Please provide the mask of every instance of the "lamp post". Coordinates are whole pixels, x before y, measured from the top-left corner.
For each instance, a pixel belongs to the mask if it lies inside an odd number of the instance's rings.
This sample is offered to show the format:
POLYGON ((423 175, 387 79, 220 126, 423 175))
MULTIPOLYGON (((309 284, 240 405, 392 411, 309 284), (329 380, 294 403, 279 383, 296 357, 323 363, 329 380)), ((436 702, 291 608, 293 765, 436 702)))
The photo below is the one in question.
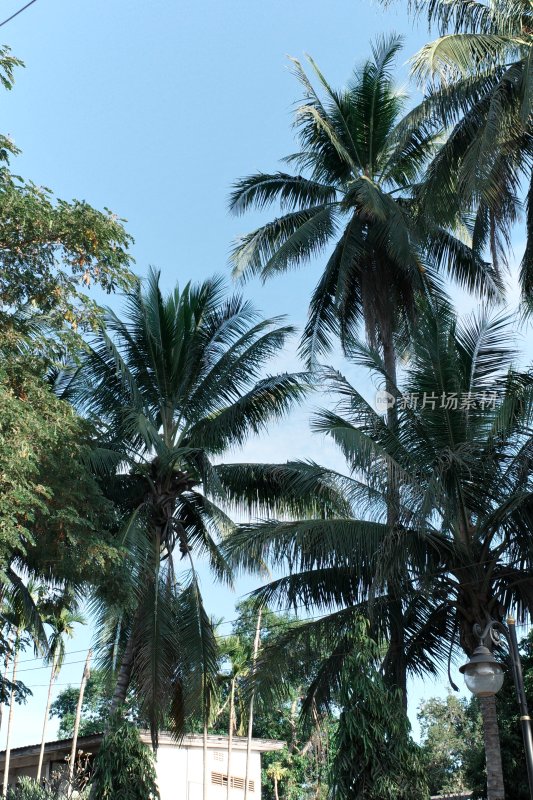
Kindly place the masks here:
POLYGON ((524 742, 530 797, 533 800, 533 740, 524 686, 514 618, 509 615, 506 628, 501 622, 490 620, 483 631, 479 625, 474 625, 474 631, 481 643, 475 650, 470 660, 459 669, 464 674, 466 686, 480 701, 483 719, 487 770, 487 788, 488 800, 504 800, 503 778, 495 698, 503 683, 504 669, 484 643, 488 640, 493 644, 499 643, 501 633, 508 642, 515 687, 520 708, 520 721, 524 742))
POLYGON ((487 800, 505 800, 505 796, 498 724, 497 720, 495 696, 503 684, 503 668, 484 644, 480 644, 475 650, 469 662, 461 667, 460 671, 464 674, 467 688, 479 699, 483 721, 487 782, 487 800))

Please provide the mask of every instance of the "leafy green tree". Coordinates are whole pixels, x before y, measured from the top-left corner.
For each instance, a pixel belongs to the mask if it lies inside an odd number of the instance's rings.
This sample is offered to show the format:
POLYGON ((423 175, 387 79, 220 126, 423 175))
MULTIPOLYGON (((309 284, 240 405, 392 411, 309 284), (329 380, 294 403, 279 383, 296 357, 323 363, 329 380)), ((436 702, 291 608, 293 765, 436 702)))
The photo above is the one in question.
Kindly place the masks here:
POLYGON ((7 791, 6 800, 57 800, 57 796, 47 788, 43 787, 37 782, 26 776, 22 776, 17 781, 16 787, 10 786, 7 791))
POLYGON ((123 800, 146 800, 151 797, 155 800, 159 798, 153 754, 142 742, 136 725, 116 718, 111 729, 104 738, 95 760, 94 771, 92 776, 90 796, 91 800, 114 800, 119 797, 123 800))
POLYGON ((479 706, 473 698, 468 701, 449 694, 446 699, 432 698, 420 704, 417 715, 421 729, 421 738, 426 772, 431 794, 460 794, 468 791, 472 788, 467 770, 472 761, 472 754, 481 755, 480 773, 483 777, 483 739, 479 706))
POLYGON ((416 190, 442 130, 428 116, 408 125, 402 115, 406 100, 393 83, 394 60, 402 44, 398 37, 390 37, 373 46, 373 57, 356 70, 346 89, 334 90, 310 58, 311 67, 322 94, 316 90, 300 63, 293 59, 295 74, 304 89, 304 98, 295 115, 300 151, 284 160, 302 171, 298 173, 255 174, 236 183, 229 207, 238 214, 253 208, 261 210, 278 201, 283 215, 237 240, 232 256, 235 276, 259 275, 263 280, 305 263, 329 248, 333 248, 310 303, 309 320, 301 344, 302 352, 310 358, 328 351, 333 335, 340 333, 343 341, 359 331, 362 322, 369 342, 382 350, 389 380, 394 384, 396 371, 395 334, 408 328, 416 312, 416 296, 435 286, 435 271, 441 267, 467 288, 498 294, 499 284, 492 268, 448 230, 418 213, 416 190))
POLYGON ((116 548, 105 535, 114 521, 113 506, 103 496, 91 468, 91 426, 79 419, 69 404, 57 398, 42 378, 42 362, 29 356, 11 356, 0 363, 0 491, 2 498, 0 509, 0 567, 5 581, 20 585, 17 567, 27 570, 31 575, 46 580, 80 582, 95 577, 117 556, 116 548))
MULTIPOLYGON (((32 333, 38 345, 57 355, 65 346, 78 347, 81 341, 75 332, 80 328, 94 326, 99 318, 99 306, 87 295, 86 288, 96 285, 108 292, 118 288, 126 289, 132 285, 131 258, 128 249, 132 240, 123 227, 123 221, 108 210, 98 211, 85 202, 56 200, 49 189, 24 180, 10 173, 9 159, 19 152, 9 138, 0 135, 0 332, 12 339, 22 334, 32 333)), ((8 47, 1 47, 0 52, 0 81, 5 89, 12 89, 15 68, 23 63, 11 55, 8 47)))
POLYGON ((289 773, 289 769, 280 761, 274 761, 266 768, 266 775, 272 779, 274 786, 274 794, 275 800, 280 800, 279 791, 279 783, 286 778, 289 773))
POLYGON ((392 692, 383 683, 379 668, 381 653, 371 640, 365 638, 360 637, 359 648, 344 661, 337 700, 341 710, 333 744, 334 754, 331 771, 330 796, 336 800, 428 800, 429 794, 424 765, 420 749, 410 738, 408 721, 403 710, 400 691, 392 692))
POLYGON ((263 432, 270 421, 283 417, 308 389, 306 374, 286 374, 259 378, 269 358, 278 353, 293 330, 278 319, 262 320, 253 307, 238 296, 226 297, 222 280, 215 279, 161 296, 158 274, 151 272, 143 289, 139 286, 128 295, 124 320, 109 310, 99 336, 94 340, 70 389, 78 408, 98 421, 102 469, 108 465, 105 487, 126 520, 119 538, 128 554, 124 562, 97 593, 101 652, 106 654, 109 668, 118 667, 113 709, 123 702, 130 684, 136 693, 141 716, 149 721, 154 741, 171 705, 175 725, 182 729, 185 717, 216 679, 218 659, 215 637, 203 604, 195 567, 195 556, 205 557, 219 581, 231 582, 231 568, 218 547, 217 536, 233 527, 221 504, 235 501, 242 467, 214 466, 212 459, 243 443, 250 434, 263 432), (178 552, 189 568, 184 577, 177 578, 173 561, 178 552))
POLYGON ((439 215, 450 219, 461 209, 470 209, 476 216, 472 240, 476 249, 490 247, 494 263, 507 261, 512 226, 520 217, 523 190, 527 194, 527 245, 521 268, 521 280, 524 296, 530 301, 533 288, 533 184, 531 180, 533 129, 531 83, 533 35, 533 13, 530 0, 411 0, 410 5, 417 12, 426 13, 430 24, 439 30, 440 37, 425 45, 412 61, 415 74, 427 91, 427 98, 410 114, 410 125, 431 118, 451 130, 447 140, 430 167, 423 191, 423 205, 439 215))
MULTIPOLYGON (((252 666, 254 640, 257 618, 257 606, 247 599, 237 605, 238 616, 232 627, 232 635, 220 639, 223 684, 220 699, 220 709, 213 727, 213 733, 227 733, 231 700, 231 684, 234 683, 234 730, 239 736, 247 733, 250 689, 255 689, 253 732, 255 737, 277 739, 286 742, 286 750, 263 755, 263 790, 266 800, 275 800, 276 791, 274 774, 283 775, 282 797, 286 800, 296 800, 302 796, 319 799, 325 796, 334 724, 333 713, 314 713, 311 721, 301 715, 304 686, 312 679, 314 666, 320 647, 314 653, 299 651, 297 647, 285 651, 285 666, 290 663, 290 671, 286 667, 283 685, 279 684, 276 691, 263 677, 262 670, 253 675, 252 666)), ((290 616, 274 612, 267 607, 262 607, 260 660, 265 664, 269 664, 269 652, 279 638, 297 623, 290 616)))
MULTIPOLYGON (((103 733, 106 728, 109 708, 113 692, 113 689, 104 670, 91 670, 91 674, 86 684, 83 702, 79 735, 83 736, 95 733, 103 733)), ((79 696, 79 688, 69 686, 61 691, 51 705, 50 712, 50 718, 58 718, 59 722, 58 738, 69 738, 73 735, 74 723, 79 696)))

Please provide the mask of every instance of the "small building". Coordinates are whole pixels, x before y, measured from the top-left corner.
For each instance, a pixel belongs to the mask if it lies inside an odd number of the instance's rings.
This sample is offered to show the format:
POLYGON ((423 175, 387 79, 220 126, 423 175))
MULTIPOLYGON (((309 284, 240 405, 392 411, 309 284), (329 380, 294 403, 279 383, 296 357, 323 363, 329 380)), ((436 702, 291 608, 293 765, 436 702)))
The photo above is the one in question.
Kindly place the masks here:
MULTIPOLYGON (((169 734, 160 734, 156 768, 161 800, 203 800, 203 735, 187 735, 178 743, 169 734)), ((208 783, 207 800, 227 800, 228 737, 209 735, 207 739, 207 775, 208 783)), ((265 752, 280 750, 284 747, 284 742, 264 739, 252 739, 248 794, 249 800, 261 800, 261 755, 265 752)), ((40 744, 10 749, 9 784, 14 786, 20 776, 36 777, 40 744)), ((243 737, 233 737, 230 796, 231 800, 243 800, 245 785, 247 740, 243 737)), ((43 778, 48 779, 52 773, 65 771, 66 760, 70 755, 72 739, 46 742, 42 774, 43 778)), ((91 758, 98 753, 103 736, 98 734, 78 738, 77 753, 91 758)), ((5 750, 0 755, 0 782, 2 778, 5 759, 5 750)), ((150 747, 150 735, 141 731, 141 739, 150 747)))

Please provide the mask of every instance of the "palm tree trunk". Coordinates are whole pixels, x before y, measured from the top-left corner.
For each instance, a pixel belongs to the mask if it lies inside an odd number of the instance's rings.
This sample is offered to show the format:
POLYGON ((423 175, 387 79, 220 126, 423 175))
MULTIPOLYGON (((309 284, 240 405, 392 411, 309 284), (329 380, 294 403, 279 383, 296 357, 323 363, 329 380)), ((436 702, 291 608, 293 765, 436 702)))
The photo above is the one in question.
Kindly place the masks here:
POLYGON ((46 707, 43 723, 41 744, 36 779, 37 783, 40 783, 46 738, 46 732, 49 713, 51 702, 52 689, 57 676, 56 667, 56 660, 54 656, 48 691, 46 707))
POLYGON ((8 785, 10 758, 10 748, 11 732, 14 713, 15 699, 15 690, 14 685, 15 683, 19 658, 19 629, 17 629, 14 642, 14 651, 12 677, 11 676, 12 687, 10 693, 10 698, 8 724, 6 739, 4 770, 2 794, 5 797, 8 785))
POLYGON ((487 784, 487 800, 504 800, 505 796, 500 746, 499 731, 496 712, 496 700, 495 695, 479 697, 483 721, 486 762, 487 784))
POLYGON ((274 788, 275 800, 279 800, 278 787, 278 781, 276 776, 274 776, 274 788))
MULTIPOLYGON (((245 780, 244 800, 248 800, 249 780, 249 774, 252 738, 253 732, 253 717, 255 694, 252 690, 250 701, 248 727, 245 780)), ((255 669, 259 647, 261 627, 262 609, 260 607, 258 614, 254 645, 252 665, 252 674, 255 674, 255 669)))
POLYGON ((231 781, 232 756, 233 742, 234 716, 235 683, 235 677, 233 677, 231 681, 229 717, 228 744, 227 780, 227 800, 229 800, 230 795, 231 781))
MULTIPOLYGON (((397 372, 397 359, 392 332, 386 334, 382 332, 383 352, 383 362, 386 374, 386 391, 390 394, 396 397, 397 372)), ((387 425, 391 430, 395 430, 397 426, 397 413, 396 404, 392 404, 387 410, 387 425)))
POLYGON ((125 702, 131 678, 133 663, 133 634, 130 633, 122 659, 112 700, 110 705, 108 722, 121 705, 125 702))
MULTIPOLYGON (((390 602, 390 641, 387 659, 391 668, 390 673, 392 684, 401 691, 403 708, 407 713, 407 674, 405 654, 405 636, 403 620, 402 591, 401 585, 390 585, 389 590, 393 595, 390 602)), ((382 332, 383 352, 383 360, 386 373, 386 389, 391 395, 396 396, 397 375, 397 358, 391 329, 382 332)), ((389 467, 387 494, 387 524, 391 532, 398 522, 399 502, 399 494, 396 479, 389 467)), ((396 431, 398 423, 396 403, 387 408, 387 425, 392 431, 396 431)))
POLYGON ((69 768, 68 796, 70 797, 72 793, 72 785, 74 773, 78 734, 81 720, 81 714, 83 703, 85 689, 87 681, 90 675, 90 666, 92 655, 92 650, 89 650, 87 656, 82 677, 77 707, 73 734, 70 757, 69 768))

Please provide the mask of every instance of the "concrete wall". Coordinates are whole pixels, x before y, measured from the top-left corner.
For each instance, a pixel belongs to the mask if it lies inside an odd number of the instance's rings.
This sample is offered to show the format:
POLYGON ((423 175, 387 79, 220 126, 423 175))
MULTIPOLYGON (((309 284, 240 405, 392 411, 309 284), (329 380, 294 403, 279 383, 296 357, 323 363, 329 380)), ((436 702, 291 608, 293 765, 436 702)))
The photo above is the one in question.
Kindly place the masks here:
MULTIPOLYGON (((203 749, 198 746, 183 748, 178 748, 163 744, 159 747, 157 759, 157 771, 161 800, 203 800, 203 749)), ((207 756, 208 798, 212 800, 227 800, 227 749, 209 748, 207 756)), ((234 750, 232 754, 230 800, 243 800, 246 765, 246 752, 242 750, 234 750)), ((252 751, 250 759, 249 777, 250 785, 248 796, 249 800, 261 800, 261 753, 252 751)))
MULTIPOLYGON (((186 737, 179 747, 167 734, 160 739, 156 765, 161 800, 203 800, 203 744, 201 736, 186 737)), ((207 755, 207 800, 228 800, 227 787, 228 764, 227 737, 209 736, 207 755)), ((244 786, 246 770, 246 740, 235 736, 231 762, 231 783, 229 800, 244 800, 244 786)), ((283 743, 255 740, 250 757, 248 800, 261 800, 261 752, 282 748, 283 743)), ((18 777, 25 775, 35 778, 39 749, 37 745, 12 751, 9 778, 10 784, 15 785, 18 777)), ((70 752, 70 741, 48 744, 45 753, 42 776, 48 778, 51 771, 60 771, 65 768, 65 758, 70 752)), ((95 753, 99 750, 101 736, 83 739, 79 749, 86 753, 95 753)), ((3 777, 3 752, 0 756, 0 782, 3 777)), ((143 734, 143 738, 148 747, 149 737, 143 734)))

